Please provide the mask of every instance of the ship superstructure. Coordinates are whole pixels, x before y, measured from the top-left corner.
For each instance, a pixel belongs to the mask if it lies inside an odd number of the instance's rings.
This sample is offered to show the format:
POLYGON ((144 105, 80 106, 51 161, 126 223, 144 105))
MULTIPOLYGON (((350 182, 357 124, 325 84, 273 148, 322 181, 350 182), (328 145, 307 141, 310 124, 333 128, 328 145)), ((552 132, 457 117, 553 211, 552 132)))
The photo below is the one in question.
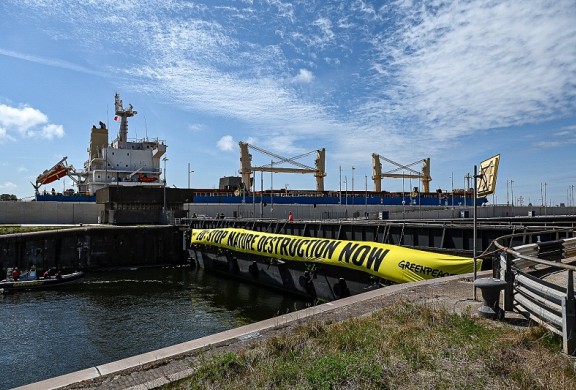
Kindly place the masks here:
MULTIPOLYGON (((39 188, 65 176, 70 177, 78 187, 78 195, 83 196, 93 197, 97 190, 109 185, 132 187, 140 186, 151 187, 162 187, 166 184, 161 180, 162 171, 161 166, 161 158, 166 152, 167 147, 164 141, 156 139, 142 139, 128 140, 128 118, 133 117, 137 114, 132 105, 125 109, 118 93, 115 94, 115 120, 120 122, 118 136, 113 142, 109 144, 109 130, 104 122, 100 122, 98 127, 92 126, 88 151, 88 157, 82 170, 76 170, 73 166, 66 163, 67 158, 65 157, 50 169, 43 172, 36 180, 35 186, 37 198, 41 196, 39 188)), ((55 196, 54 190, 51 194, 44 191, 44 196, 55 196)))

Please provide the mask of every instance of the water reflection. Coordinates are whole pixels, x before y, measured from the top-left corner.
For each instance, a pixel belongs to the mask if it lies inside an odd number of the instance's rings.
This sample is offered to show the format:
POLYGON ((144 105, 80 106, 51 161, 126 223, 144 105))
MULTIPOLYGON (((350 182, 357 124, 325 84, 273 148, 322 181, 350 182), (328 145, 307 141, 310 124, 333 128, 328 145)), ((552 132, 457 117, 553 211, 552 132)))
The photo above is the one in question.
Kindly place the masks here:
POLYGON ((83 283, 62 290, 25 292, 0 296, 0 339, 5 351, 0 355, 0 389, 6 389, 75 371, 198 338, 302 308, 307 303, 270 290, 217 276, 199 269, 181 268, 143 269, 87 274, 83 283))

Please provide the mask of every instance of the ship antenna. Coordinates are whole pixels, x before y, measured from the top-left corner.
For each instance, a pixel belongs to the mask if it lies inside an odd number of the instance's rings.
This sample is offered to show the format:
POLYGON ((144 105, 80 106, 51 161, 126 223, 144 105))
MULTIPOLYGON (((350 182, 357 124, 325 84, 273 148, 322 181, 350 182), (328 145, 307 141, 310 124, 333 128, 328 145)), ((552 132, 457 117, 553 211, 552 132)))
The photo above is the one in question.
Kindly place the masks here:
POLYGON ((127 142, 128 124, 128 118, 133 116, 137 114, 137 111, 133 110, 133 107, 130 103, 128 109, 124 109, 122 99, 121 101, 120 96, 117 92, 115 95, 115 114, 120 117, 121 122, 118 137, 118 139, 121 143, 122 141, 127 142))

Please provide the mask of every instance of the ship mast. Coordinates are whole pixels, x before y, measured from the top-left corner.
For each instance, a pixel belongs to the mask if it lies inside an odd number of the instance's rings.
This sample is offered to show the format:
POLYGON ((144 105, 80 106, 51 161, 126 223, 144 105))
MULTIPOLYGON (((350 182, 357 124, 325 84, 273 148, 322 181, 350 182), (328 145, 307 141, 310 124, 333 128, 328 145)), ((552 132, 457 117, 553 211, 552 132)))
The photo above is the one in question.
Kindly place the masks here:
POLYGON ((120 123, 120 127, 118 137, 118 142, 127 142, 128 126, 128 118, 133 116, 137 114, 137 111, 133 111, 133 107, 130 103, 128 109, 123 109, 123 103, 118 93, 115 93, 115 115, 120 118, 121 122, 120 123))

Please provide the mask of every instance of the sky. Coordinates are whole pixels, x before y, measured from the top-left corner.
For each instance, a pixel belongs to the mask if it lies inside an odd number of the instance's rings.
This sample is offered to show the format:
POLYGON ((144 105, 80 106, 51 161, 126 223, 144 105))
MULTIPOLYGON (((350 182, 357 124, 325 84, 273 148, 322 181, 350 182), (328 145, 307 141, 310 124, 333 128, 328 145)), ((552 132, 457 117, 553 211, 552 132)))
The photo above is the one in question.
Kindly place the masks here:
MULTIPOLYGON (((101 120, 109 125, 111 142, 119 128, 113 120, 115 92, 139 113, 129 121, 129 138, 157 138, 167 143, 166 179, 169 186, 217 189, 220 177, 240 175, 240 140, 282 157, 295 157, 326 148, 325 190, 372 190, 372 153, 382 155, 382 172, 398 172, 398 164, 421 170, 420 159, 431 158, 431 190, 463 188, 474 167, 494 155, 501 155, 495 194, 488 196, 492 204, 575 204, 576 166, 576 6, 575 0, 477 1, 336 1, 322 0, 288 1, 275 0, 199 1, 175 0, 1 0, 0 5, 0 192, 30 200, 34 193, 31 182, 63 157, 78 170, 88 158, 90 128, 101 120)), ((267 188, 316 189, 313 174, 257 174, 257 185, 267 188)), ((382 190, 402 191, 418 185, 410 179, 383 179, 382 190)), ((270 165, 271 157, 253 149, 253 166, 270 165)), ((316 164, 314 152, 296 161, 309 166, 316 164)), ((53 183, 59 191, 73 186, 71 179, 53 183)))

